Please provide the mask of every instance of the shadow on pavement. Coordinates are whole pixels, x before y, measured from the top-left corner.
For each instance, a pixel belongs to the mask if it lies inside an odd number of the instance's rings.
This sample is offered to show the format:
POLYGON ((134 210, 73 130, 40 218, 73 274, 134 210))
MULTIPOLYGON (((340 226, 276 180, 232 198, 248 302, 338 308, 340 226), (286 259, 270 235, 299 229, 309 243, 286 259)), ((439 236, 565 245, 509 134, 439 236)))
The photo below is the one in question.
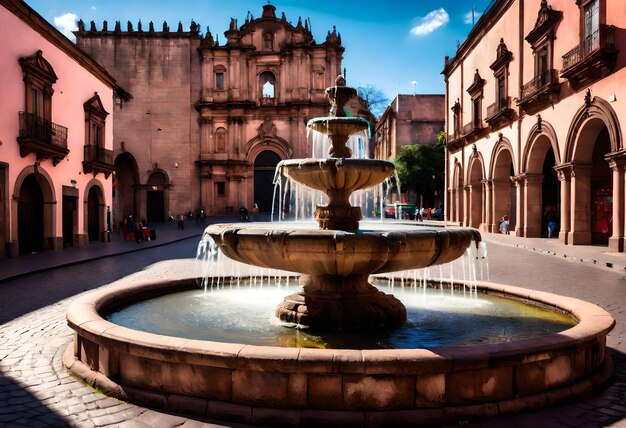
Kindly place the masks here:
POLYGON ((37 426, 66 427, 71 425, 70 421, 50 409, 40 401, 40 399, 34 396, 12 379, 0 373, 0 426, 5 427, 30 427, 37 426))

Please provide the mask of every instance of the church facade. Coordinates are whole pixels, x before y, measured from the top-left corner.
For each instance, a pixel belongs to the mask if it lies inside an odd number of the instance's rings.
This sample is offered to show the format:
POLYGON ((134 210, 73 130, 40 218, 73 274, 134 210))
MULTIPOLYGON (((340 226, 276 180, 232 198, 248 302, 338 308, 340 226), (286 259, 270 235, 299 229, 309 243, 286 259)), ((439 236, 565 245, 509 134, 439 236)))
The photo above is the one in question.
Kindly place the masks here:
POLYGON ((172 32, 166 22, 158 32, 151 22, 147 29, 139 23, 136 28, 129 22, 123 31, 118 21, 112 31, 105 22, 99 31, 92 22, 88 29, 81 21, 76 35, 78 46, 94 58, 112 74, 129 95, 114 105, 115 124, 113 131, 115 166, 114 216, 118 222, 126 215, 133 214, 149 222, 158 221, 190 211, 195 214, 202 208, 208 215, 219 215, 258 204, 262 211, 271 211, 274 168, 280 160, 311 155, 305 125, 310 118, 328 115, 329 105, 324 91, 340 73, 344 49, 336 30, 329 31, 323 44, 313 39, 309 21, 299 19, 296 25, 289 23, 284 14, 279 18, 273 5, 266 4, 259 19, 249 14, 241 27, 233 18, 222 43, 208 30, 202 35, 199 25, 192 21, 188 31, 179 26, 172 32))

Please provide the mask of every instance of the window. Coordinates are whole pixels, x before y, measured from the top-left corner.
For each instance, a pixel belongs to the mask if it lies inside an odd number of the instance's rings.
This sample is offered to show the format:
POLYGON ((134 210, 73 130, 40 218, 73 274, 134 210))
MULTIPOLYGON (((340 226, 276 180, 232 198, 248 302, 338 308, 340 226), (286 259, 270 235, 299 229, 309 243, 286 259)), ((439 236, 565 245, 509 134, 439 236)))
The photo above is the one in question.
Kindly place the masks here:
POLYGON ((216 192, 218 197, 222 197, 226 196, 225 191, 225 182, 216 182, 216 192))
POLYGON ((215 142, 216 152, 220 153, 224 153, 226 150, 227 132, 225 128, 221 127, 215 131, 215 142))
POLYGON ((83 169, 84 173, 93 173, 95 177, 99 172, 103 172, 107 178, 114 170, 113 151, 105 149, 105 139, 106 119, 109 113, 105 111, 104 107, 97 92, 83 105, 85 113, 85 139, 83 169))
POLYGON ((273 46, 274 34, 270 32, 267 32, 263 34, 264 46, 264 50, 266 50, 273 51, 273 46))
POLYGON ((275 99, 275 87, 276 81, 275 77, 273 73, 268 71, 264 71, 259 76, 259 82, 261 93, 261 98, 270 99, 275 99))
POLYGON ((509 68, 509 64, 512 60, 513 56, 511 51, 509 51, 502 37, 496 51, 496 60, 489 66, 494 72, 494 76, 496 80, 496 100, 497 104, 495 107, 495 111, 505 108, 503 104, 508 97, 507 79, 509 68))
POLYGON ((104 131, 107 117, 109 113, 105 111, 101 100, 96 92, 93 97, 84 103, 86 130, 86 140, 85 145, 89 145, 94 147, 94 155, 96 159, 99 157, 99 152, 103 149, 105 144, 104 137, 104 131))
POLYGON ((473 113, 472 120, 472 124, 474 129, 482 127, 481 126, 481 99, 482 98, 478 97, 472 100, 473 108, 472 115, 473 113))
POLYGON ((583 35, 585 52, 589 52, 599 48, 600 28, 600 21, 599 0, 593 0, 584 6, 584 33, 583 35))
POLYGON ((222 65, 218 65, 214 68, 215 86, 215 90, 221 91, 225 89, 225 76, 226 68, 222 65))
POLYGON ((472 130, 482 129, 482 107, 483 89, 485 84, 485 80, 480 76, 478 69, 476 70, 473 81, 467 91, 471 98, 472 108, 472 120, 470 125, 472 130))
POLYGON ((506 92, 505 79, 504 74, 497 76, 497 100, 500 101, 506 98, 507 96, 506 92))
POLYGON ((35 88, 31 88, 31 112, 34 116, 39 117, 40 117, 43 111, 42 110, 42 99, 40 91, 35 88))
POLYGON ((28 57, 23 57, 18 60, 23 72, 23 79, 25 84, 26 104, 26 113, 31 114, 35 117, 50 121, 51 117, 52 96, 54 92, 52 86, 58 79, 52 67, 48 61, 43 58, 42 50, 40 50, 28 57))
POLYGON ((262 91, 263 97, 275 98, 274 97, 274 85, 268 81, 263 85, 263 89, 262 91))

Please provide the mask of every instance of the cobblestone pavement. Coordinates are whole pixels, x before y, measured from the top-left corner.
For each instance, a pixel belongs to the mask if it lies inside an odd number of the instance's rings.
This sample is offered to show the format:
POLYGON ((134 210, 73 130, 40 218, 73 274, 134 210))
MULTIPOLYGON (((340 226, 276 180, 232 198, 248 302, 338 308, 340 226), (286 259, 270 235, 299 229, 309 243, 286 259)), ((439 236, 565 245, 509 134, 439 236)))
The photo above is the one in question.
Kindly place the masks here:
MULTIPOLYGON (((66 372, 62 366, 62 355, 72 338, 72 331, 66 326, 65 313, 70 297, 20 316, 0 326, 0 427, 97 426, 142 427, 157 427, 244 426, 237 424, 200 420, 148 409, 112 399, 81 383, 66 372)), ((568 295, 591 301, 610 311, 617 321, 617 325, 608 338, 617 373, 615 382, 596 395, 550 409, 470 423, 462 423, 466 426, 511 427, 545 426, 552 427, 598 427, 603 426, 626 427, 626 345, 624 341, 626 320, 626 283, 621 272, 548 255, 548 251, 536 252, 510 244, 519 241, 501 242, 497 239, 490 240, 490 249, 491 280, 568 295)), ((135 273, 138 277, 159 276, 157 263, 148 270, 135 273)), ((0 284, 0 292, 3 299, 9 298, 0 284)))

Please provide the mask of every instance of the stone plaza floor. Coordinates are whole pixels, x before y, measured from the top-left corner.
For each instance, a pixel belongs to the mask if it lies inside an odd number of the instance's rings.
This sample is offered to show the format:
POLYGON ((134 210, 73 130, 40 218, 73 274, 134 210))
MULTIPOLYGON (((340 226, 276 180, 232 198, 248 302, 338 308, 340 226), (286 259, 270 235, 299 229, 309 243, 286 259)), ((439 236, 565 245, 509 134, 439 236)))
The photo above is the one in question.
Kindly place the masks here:
MULTIPOLYGON (((608 253, 604 247, 586 246, 564 246, 556 240, 516 238, 511 236, 484 234, 484 240, 489 244, 491 281, 509 283, 575 297, 595 303, 607 310, 615 317, 617 324, 607 341, 615 366, 616 377, 613 383, 593 396, 555 407, 517 415, 504 416, 472 423, 463 421, 463 426, 514 427, 540 426, 559 427, 626 426, 626 303, 626 254, 608 253)), ((0 326, 0 427, 95 426, 144 427, 158 427, 245 426, 234 423, 202 420, 149 409, 110 398, 75 379, 62 367, 62 356, 73 335, 65 321, 65 313, 70 297, 12 319, 0 326)), ((0 260, 0 295, 2 299, 12 299, 11 295, 3 291, 3 284, 14 278, 25 278, 32 272, 41 272, 94 259, 166 245, 179 240, 198 237, 203 228, 192 225, 182 232, 168 227, 157 233, 158 240, 135 245, 116 238, 111 243, 97 244, 87 249, 72 249, 45 253, 14 259, 0 260)), ((146 271, 134 275, 158 275, 157 271, 146 271)), ((23 305, 19 300, 11 305, 23 305)))

